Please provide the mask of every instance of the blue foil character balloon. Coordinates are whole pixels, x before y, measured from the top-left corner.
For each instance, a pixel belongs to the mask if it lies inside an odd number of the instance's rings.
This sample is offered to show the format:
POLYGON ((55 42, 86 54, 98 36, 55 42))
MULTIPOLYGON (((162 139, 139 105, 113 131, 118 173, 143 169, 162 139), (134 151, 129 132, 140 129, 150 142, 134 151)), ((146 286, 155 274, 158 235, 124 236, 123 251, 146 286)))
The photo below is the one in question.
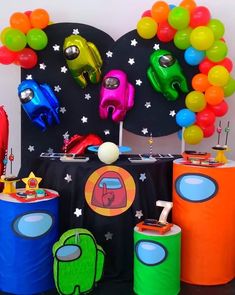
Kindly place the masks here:
POLYGON ((33 80, 25 80, 21 82, 18 88, 18 95, 22 104, 22 106, 28 116, 33 123, 43 131, 47 130, 47 126, 51 126, 54 123, 59 124, 60 122, 58 114, 59 110, 59 102, 50 86, 46 84, 39 84, 33 80))

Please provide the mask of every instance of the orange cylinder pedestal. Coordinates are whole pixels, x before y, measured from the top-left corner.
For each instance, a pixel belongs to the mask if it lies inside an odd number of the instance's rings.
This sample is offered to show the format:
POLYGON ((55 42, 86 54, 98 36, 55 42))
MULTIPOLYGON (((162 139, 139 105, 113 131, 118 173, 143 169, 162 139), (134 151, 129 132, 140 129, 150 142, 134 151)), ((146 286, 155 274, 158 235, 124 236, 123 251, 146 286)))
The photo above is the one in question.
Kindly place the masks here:
POLYGON ((213 285, 224 284, 232 280, 235 276, 235 162, 230 161, 225 165, 216 168, 185 165, 181 163, 181 159, 174 160, 173 169, 173 223, 179 225, 182 230, 182 264, 181 277, 182 281, 193 284, 206 285, 213 285))

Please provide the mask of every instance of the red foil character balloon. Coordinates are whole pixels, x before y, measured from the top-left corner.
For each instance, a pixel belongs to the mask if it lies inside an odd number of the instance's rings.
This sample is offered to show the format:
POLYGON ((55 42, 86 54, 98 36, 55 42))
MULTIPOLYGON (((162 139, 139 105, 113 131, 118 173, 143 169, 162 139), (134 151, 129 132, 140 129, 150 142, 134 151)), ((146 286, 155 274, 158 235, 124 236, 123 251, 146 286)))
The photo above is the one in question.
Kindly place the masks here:
MULTIPOLYGON (((4 106, 0 106, 0 176, 4 174, 5 170, 6 162, 6 157, 8 145, 8 144, 9 124, 7 115, 3 107, 4 106)), ((0 193, 2 190, 2 184, 0 184, 0 193)))

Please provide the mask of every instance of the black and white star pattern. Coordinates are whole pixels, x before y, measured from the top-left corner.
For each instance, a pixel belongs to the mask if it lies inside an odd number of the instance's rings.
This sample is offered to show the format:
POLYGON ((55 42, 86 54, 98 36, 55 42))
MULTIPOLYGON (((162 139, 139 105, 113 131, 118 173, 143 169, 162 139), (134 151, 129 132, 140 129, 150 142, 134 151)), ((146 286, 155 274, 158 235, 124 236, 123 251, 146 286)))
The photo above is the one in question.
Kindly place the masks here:
MULTIPOLYGON (((111 49, 114 42, 112 38, 105 33, 91 26, 74 23, 58 23, 45 29, 48 39, 48 46, 42 51, 38 51, 38 64, 32 69, 22 69, 21 74, 21 80, 34 80, 40 84, 45 84, 49 85, 57 98, 59 103, 58 114, 60 121, 58 125, 53 122, 52 126, 48 126, 46 131, 42 132, 39 128, 32 123, 22 108, 21 114, 22 122, 22 167, 29 167, 31 162, 35 160, 42 152, 46 152, 49 146, 56 152, 62 152, 62 147, 64 143, 63 135, 67 133, 69 137, 76 134, 83 135, 91 133, 99 135, 103 140, 107 140, 118 143, 118 133, 119 131, 118 124, 114 123, 111 118, 104 120, 100 119, 99 112, 100 88, 102 80, 96 84, 92 84, 86 76, 88 83, 86 88, 82 89, 74 80, 66 63, 63 53, 63 47, 64 39, 70 35, 81 35, 88 41, 94 43, 97 47, 102 57, 105 66, 106 59, 112 59, 113 53, 111 49), (29 150, 29 145, 34 148, 29 150), (105 54, 108 53, 109 58, 105 54)), ((105 74, 104 66, 101 68, 102 78, 105 74)))
POLYGON ((82 215, 82 209, 76 208, 74 212, 74 214, 77 218, 78 217, 82 215))

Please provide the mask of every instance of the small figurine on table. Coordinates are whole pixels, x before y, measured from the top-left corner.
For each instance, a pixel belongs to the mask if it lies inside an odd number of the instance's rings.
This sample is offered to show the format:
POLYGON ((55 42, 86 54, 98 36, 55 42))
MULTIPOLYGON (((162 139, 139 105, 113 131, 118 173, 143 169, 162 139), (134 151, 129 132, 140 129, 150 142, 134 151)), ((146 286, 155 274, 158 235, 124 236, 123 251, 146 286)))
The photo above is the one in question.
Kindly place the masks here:
POLYGON ((222 145, 220 145, 220 138, 222 130, 222 125, 220 120, 219 125, 217 128, 218 139, 217 144, 216 146, 212 147, 212 149, 216 151, 217 155, 216 153, 215 161, 222 164, 226 164, 228 161, 228 160, 225 155, 225 152, 229 151, 228 144, 228 137, 230 129, 230 121, 227 122, 227 125, 224 131, 225 131, 226 135, 225 143, 222 147, 222 145))

